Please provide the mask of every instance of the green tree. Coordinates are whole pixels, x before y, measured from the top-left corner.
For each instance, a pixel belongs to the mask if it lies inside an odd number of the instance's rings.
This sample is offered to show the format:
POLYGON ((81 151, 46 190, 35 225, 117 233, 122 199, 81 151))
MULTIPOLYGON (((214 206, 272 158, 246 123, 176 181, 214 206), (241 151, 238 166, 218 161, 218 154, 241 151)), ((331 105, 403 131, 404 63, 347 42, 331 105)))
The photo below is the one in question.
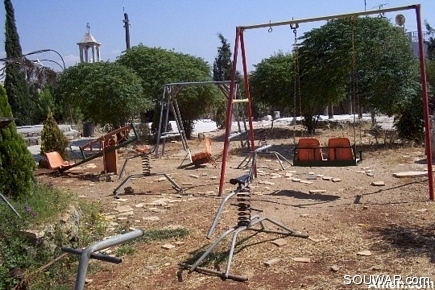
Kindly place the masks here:
MULTIPOLYGON (((213 81, 222 81, 231 80, 232 66, 232 55, 230 45, 225 37, 220 33, 218 35, 221 45, 218 49, 218 52, 213 64, 213 81)), ((227 101, 224 97, 220 102, 217 103, 215 109, 214 107, 215 115, 214 120, 219 128, 224 128, 226 119, 226 111, 227 101)))
POLYGON ((294 93, 294 83, 293 56, 290 54, 286 54, 279 52, 268 58, 264 59, 259 63, 254 66, 254 70, 250 76, 251 95, 253 102, 257 108, 257 110, 261 110, 262 107, 264 111, 260 112, 261 114, 265 114, 272 110, 292 110, 294 105, 293 99, 295 98, 294 93))
POLYGON ((5 49, 7 61, 6 62, 6 75, 4 85, 7 93, 8 101, 10 105, 17 124, 20 125, 32 124, 32 113, 33 103, 31 100, 24 73, 21 69, 20 61, 22 60, 23 56, 15 21, 15 12, 11 0, 5 0, 4 3, 6 13, 5 28, 5 49))
POLYGON ((407 39, 401 28, 393 26, 386 18, 363 17, 346 19, 332 20, 318 29, 314 29, 304 34, 298 54, 300 58, 302 105, 306 122, 310 120, 310 115, 329 104, 336 104, 350 95, 360 107, 391 115, 399 110, 398 104, 410 90, 414 89, 415 69, 415 62, 407 39))
POLYGON ((152 103, 144 97, 140 79, 132 70, 118 63, 102 62, 96 63, 83 63, 67 68, 60 76, 57 84, 54 89, 55 98, 61 107, 66 111, 72 109, 80 112, 83 116, 84 121, 90 121, 96 124, 110 124, 116 127, 122 126, 128 121, 142 111, 150 107, 152 103))
POLYGON ((428 23, 430 22, 425 21, 425 24, 424 22, 427 31, 428 37, 427 41, 426 39, 427 51, 427 56, 428 60, 433 61, 435 61, 435 29, 428 23))
MULTIPOLYGON (((12 198, 24 198, 30 194, 34 184, 33 172, 36 166, 32 156, 28 149, 22 136, 18 134, 15 123, 11 122, 7 127, 0 131, 0 191, 4 194, 12 198)), ((12 113, 7 98, 5 89, 0 85, 0 117, 12 118, 12 113)))
MULTIPOLYGON (((163 86, 170 83, 181 82, 210 81, 211 77, 211 69, 207 62, 202 59, 190 55, 167 50, 160 48, 153 48, 140 45, 132 48, 126 51, 118 58, 117 62, 134 70, 141 79, 144 93, 144 99, 156 105, 155 112, 160 112, 159 105, 163 91, 163 86)), ((190 138, 195 120, 203 116, 214 104, 219 97, 219 93, 215 87, 210 85, 203 86, 193 86, 185 87, 178 96, 177 99, 183 121, 183 125, 187 138, 190 138)))
POLYGON ((68 139, 59 128, 58 125, 51 112, 49 112, 46 119, 43 124, 43 129, 41 133, 41 156, 47 152, 57 151, 61 155, 64 160, 68 160, 69 158, 66 148, 68 145, 69 141, 68 139))

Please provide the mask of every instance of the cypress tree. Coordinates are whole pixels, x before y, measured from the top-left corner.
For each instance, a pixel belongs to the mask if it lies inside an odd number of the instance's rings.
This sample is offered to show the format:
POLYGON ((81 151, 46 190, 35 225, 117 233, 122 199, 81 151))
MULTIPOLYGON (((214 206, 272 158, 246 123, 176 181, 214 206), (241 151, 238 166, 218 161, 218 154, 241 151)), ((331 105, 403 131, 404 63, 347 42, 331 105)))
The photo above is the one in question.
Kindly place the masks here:
MULTIPOLYGON (((18 134, 15 123, 12 122, 0 131, 0 192, 11 198, 24 198, 31 193, 34 183, 33 171, 36 167, 36 165, 31 154, 27 148, 25 141, 20 134, 18 134)), ((11 109, 8 103, 5 89, 0 85, 0 117, 12 117, 11 109)))
POLYGON ((8 101, 11 107, 15 120, 18 125, 24 125, 31 124, 32 117, 32 103, 29 92, 24 73, 21 69, 19 64, 23 61, 22 50, 15 22, 15 15, 13 6, 11 0, 4 0, 6 14, 5 25, 5 49, 7 61, 6 62, 6 75, 4 85, 7 93, 8 101))
POLYGON ((59 128, 57 123, 54 118, 52 113, 49 112, 46 119, 43 124, 43 129, 41 133, 41 154, 45 154, 47 152, 57 151, 61 155, 64 160, 68 160, 68 153, 66 149, 69 142, 68 138, 67 138, 59 128))

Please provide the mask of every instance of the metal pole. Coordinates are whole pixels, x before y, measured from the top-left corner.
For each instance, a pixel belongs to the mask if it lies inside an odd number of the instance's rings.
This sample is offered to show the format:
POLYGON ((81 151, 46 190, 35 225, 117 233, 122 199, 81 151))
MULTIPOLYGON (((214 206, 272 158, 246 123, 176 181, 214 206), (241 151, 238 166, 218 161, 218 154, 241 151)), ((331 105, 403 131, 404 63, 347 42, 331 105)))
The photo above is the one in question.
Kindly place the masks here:
POLYGON ((311 22, 321 21, 334 19, 345 18, 349 18, 355 16, 360 16, 376 14, 391 12, 402 10, 410 10, 415 9, 420 5, 415 4, 415 5, 402 6, 383 9, 364 11, 357 12, 345 14, 341 14, 325 16, 310 18, 297 19, 286 21, 270 23, 266 23, 262 24, 246 26, 240 26, 240 29, 245 30, 249 29, 264 28, 269 28, 279 26, 285 26, 304 23, 311 22))
POLYGON ((137 230, 121 235, 120 235, 92 244, 83 250, 80 256, 78 271, 75 286, 75 290, 80 290, 84 289, 86 275, 89 261, 91 258, 91 254, 96 251, 104 249, 112 246, 120 244, 125 242, 139 237, 145 233, 141 230, 137 230))
POLYGON ((130 24, 129 23, 128 14, 126 13, 124 13, 124 21, 122 21, 126 24, 124 26, 125 30, 126 46, 127 51, 129 48, 130 50, 130 37, 129 28, 130 24))
POLYGON ((231 132, 232 122, 232 113, 233 101, 235 93, 236 77, 238 52, 238 48, 240 40, 240 36, 241 32, 240 27, 236 27, 236 35, 234 47, 233 64, 231 75, 230 91, 229 96, 226 117, 226 127, 222 160, 220 180, 218 196, 221 196, 223 192, 226 169, 226 162, 228 154, 229 146, 229 136, 231 132))
MULTIPOLYGON (((163 120, 163 117, 165 102, 167 91, 168 86, 164 86, 164 88, 162 98, 160 104, 161 105, 160 110, 159 123, 157 131, 157 135, 155 149, 155 157, 158 158, 159 156, 159 148, 161 133, 161 128, 163 120)), ((154 115, 156 113, 155 109, 154 111, 154 115)))
MULTIPOLYGON (((255 144, 253 126, 252 102, 250 94, 249 78, 249 74, 247 68, 247 63, 244 43, 243 29, 240 33, 240 41, 242 57, 243 67, 244 76, 245 88, 245 93, 248 100, 248 112, 249 134, 250 144, 249 148, 251 152, 255 150, 255 144)), ((255 163, 252 165, 254 165, 253 172, 255 177, 257 177, 257 168, 255 163)))
POLYGON ((421 5, 416 5, 415 9, 416 13, 418 33, 419 50, 420 68, 423 99, 424 109, 425 132, 425 136, 427 161, 428 174, 429 192, 429 198, 432 202, 434 199, 433 177, 432 166, 432 156, 431 139, 429 111, 429 106, 427 88, 427 79, 425 63, 424 44, 421 21, 421 5))

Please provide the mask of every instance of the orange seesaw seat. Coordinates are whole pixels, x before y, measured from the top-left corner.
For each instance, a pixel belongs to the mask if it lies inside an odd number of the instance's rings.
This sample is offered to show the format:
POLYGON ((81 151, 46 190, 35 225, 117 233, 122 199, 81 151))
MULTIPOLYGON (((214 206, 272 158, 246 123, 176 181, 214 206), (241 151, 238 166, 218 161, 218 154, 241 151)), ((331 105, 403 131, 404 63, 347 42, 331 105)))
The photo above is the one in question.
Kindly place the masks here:
POLYGON ((212 163, 215 167, 217 166, 216 162, 211 153, 211 141, 209 138, 205 138, 205 151, 196 153, 197 154, 192 155, 192 164, 194 164, 196 166, 207 163, 212 163))
POLYGON ((56 151, 52 151, 54 152, 49 152, 45 153, 49 166, 50 169, 57 170, 68 167, 74 164, 64 160, 60 154, 56 151))

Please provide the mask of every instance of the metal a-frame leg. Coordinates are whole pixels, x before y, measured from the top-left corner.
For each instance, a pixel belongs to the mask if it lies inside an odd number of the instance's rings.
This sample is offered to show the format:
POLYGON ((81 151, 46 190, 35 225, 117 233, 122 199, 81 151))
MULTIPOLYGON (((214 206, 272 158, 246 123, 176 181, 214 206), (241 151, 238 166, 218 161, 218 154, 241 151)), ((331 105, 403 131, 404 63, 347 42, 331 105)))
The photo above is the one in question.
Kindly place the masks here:
POLYGON ((253 154, 265 154, 274 155, 278 161, 280 165, 282 170, 286 170, 283 164, 283 162, 287 162, 288 164, 292 166, 292 163, 288 160, 281 154, 279 152, 266 150, 272 146, 273 145, 265 145, 263 146, 258 148, 252 152, 249 153, 241 162, 237 167, 237 169, 239 169, 248 166, 250 162, 251 164, 253 154))
POLYGON ((216 275, 225 279, 229 278, 238 281, 247 281, 248 278, 236 275, 230 274, 230 269, 237 241, 237 237, 242 231, 251 230, 259 232, 272 233, 298 237, 308 238, 308 235, 302 233, 294 230, 278 222, 266 217, 261 217, 257 215, 251 216, 250 212, 255 209, 250 206, 250 195, 249 185, 252 181, 253 177, 253 168, 255 164, 256 154, 253 154, 253 164, 249 174, 230 180, 230 184, 237 184, 238 186, 236 190, 226 196, 222 201, 219 207, 208 233, 207 237, 211 236, 217 224, 224 207, 225 203, 229 201, 232 197, 237 196, 238 208, 239 206, 238 221, 237 225, 229 229, 222 234, 213 242, 196 262, 191 265, 186 263, 181 263, 180 266, 184 269, 188 269, 190 273, 194 271, 203 272, 216 275), (211 269, 204 268, 199 266, 203 261, 223 239, 229 235, 233 235, 230 248, 225 272, 221 272, 211 269), (265 220, 282 229, 278 231, 266 229, 263 223, 265 220))

